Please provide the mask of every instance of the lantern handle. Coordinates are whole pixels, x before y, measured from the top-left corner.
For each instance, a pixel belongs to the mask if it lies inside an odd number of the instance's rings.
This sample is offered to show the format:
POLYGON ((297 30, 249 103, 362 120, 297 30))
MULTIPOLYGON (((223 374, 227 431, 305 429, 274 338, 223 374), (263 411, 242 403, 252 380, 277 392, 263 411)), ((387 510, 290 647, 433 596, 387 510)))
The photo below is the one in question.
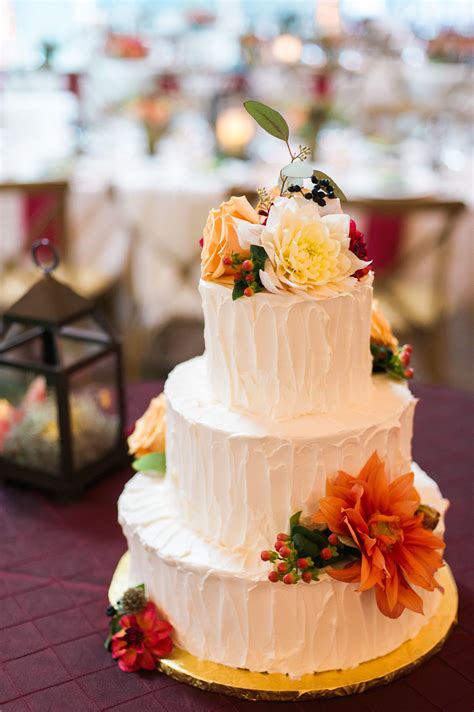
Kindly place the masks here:
POLYGON ((43 238, 36 241, 32 244, 31 250, 34 263, 46 274, 49 274, 55 270, 59 263, 59 255, 57 250, 53 243, 48 238, 43 238), (43 257, 39 256, 42 252, 43 257))

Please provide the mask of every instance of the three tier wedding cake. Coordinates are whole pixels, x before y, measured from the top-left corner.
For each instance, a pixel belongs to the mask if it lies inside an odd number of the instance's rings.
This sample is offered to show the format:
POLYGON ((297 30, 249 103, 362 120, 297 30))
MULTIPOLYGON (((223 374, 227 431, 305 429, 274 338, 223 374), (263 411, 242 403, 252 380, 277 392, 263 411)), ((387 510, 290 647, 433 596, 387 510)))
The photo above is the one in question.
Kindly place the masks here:
MULTIPOLYGON (((331 179, 306 167, 304 147, 282 172, 279 190, 261 191, 256 209, 243 197, 233 197, 211 212, 203 234, 201 294, 205 320, 205 354, 176 367, 167 380, 164 395, 154 399, 129 440, 141 471, 130 480, 119 500, 119 516, 131 557, 131 585, 144 584, 146 593, 172 627, 174 644, 201 659, 261 672, 281 672, 295 678, 313 672, 351 668, 393 650, 415 636, 436 612, 442 596, 436 574, 442 563, 443 514, 447 506, 436 484, 411 459, 411 442, 415 400, 408 388, 410 347, 399 347, 386 320, 373 301, 373 278, 362 234, 344 211, 341 192, 331 179), (161 469, 166 455, 166 475, 162 477, 154 470, 161 469)), ((278 124, 272 134, 288 142, 284 123, 267 113, 278 124)), ((264 124, 255 102, 247 108, 264 124)))

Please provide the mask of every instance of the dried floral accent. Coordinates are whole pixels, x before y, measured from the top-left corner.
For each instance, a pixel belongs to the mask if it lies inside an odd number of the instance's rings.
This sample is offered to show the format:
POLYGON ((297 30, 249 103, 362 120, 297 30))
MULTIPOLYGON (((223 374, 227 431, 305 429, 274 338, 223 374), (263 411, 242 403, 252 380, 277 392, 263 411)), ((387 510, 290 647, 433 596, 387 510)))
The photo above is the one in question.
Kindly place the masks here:
POLYGON ((328 529, 322 530, 308 528, 300 523, 301 512, 297 512, 290 518, 289 533, 278 533, 273 550, 266 550, 261 552, 261 560, 273 563, 273 569, 268 576, 269 581, 274 583, 281 581, 286 584, 295 584, 301 581, 308 583, 318 580, 323 569, 335 561, 339 563, 346 563, 352 561, 360 555, 351 541, 349 545, 328 529))
POLYGON ((144 588, 140 587, 134 587, 126 590, 122 598, 122 606, 125 614, 135 614, 140 612, 146 607, 146 598, 144 588))
POLYGON ((108 606, 106 613, 110 618, 110 633, 105 643, 106 649, 112 652, 112 657, 118 660, 118 665, 123 672, 133 672, 141 669, 154 670, 158 660, 169 655, 172 651, 173 647, 171 636, 173 629, 171 625, 159 617, 156 606, 153 602, 146 599, 143 584, 126 591, 122 599, 114 606, 108 606))
MULTIPOLYGON (((315 524, 325 524, 336 535, 352 542, 360 552, 361 558, 342 568, 327 567, 326 572, 338 581, 359 583, 358 591, 362 592, 374 588, 378 607, 383 614, 391 618, 398 618, 405 608, 423 614, 423 601, 411 586, 417 586, 429 591, 442 590, 434 576, 443 563, 441 552, 445 546, 442 540, 424 525, 425 517, 417 490, 413 486, 414 476, 411 471, 389 483, 384 464, 375 452, 358 475, 354 476, 341 471, 333 478, 327 480, 325 497, 320 500, 319 509, 312 519, 315 524)), ((431 515, 431 525, 436 517, 431 515)))
POLYGON ((435 509, 426 504, 422 504, 417 508, 416 515, 421 514, 422 516, 421 525, 426 529, 433 531, 435 530, 439 522, 440 518, 440 513, 435 509))

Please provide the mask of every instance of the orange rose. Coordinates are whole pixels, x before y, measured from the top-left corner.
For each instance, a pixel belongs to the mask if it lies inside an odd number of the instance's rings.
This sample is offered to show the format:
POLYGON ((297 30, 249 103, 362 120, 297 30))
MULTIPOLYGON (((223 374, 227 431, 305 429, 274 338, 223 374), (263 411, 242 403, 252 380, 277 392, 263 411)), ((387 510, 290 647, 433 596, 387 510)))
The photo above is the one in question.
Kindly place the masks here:
POLYGON ((376 300, 374 300, 372 305, 371 328, 371 341, 377 344, 388 347, 393 350, 398 346, 398 341, 392 331, 390 324, 380 308, 376 300))
POLYGON ((164 394, 161 395, 151 400, 148 408, 144 414, 136 421, 134 430, 128 439, 129 453, 139 457, 143 456, 150 453, 165 451, 166 417, 166 402, 164 394))
POLYGON ((226 265, 222 262, 224 257, 231 257, 233 252, 238 252, 244 257, 248 257, 249 253, 240 247, 234 218, 245 220, 253 224, 258 224, 260 220, 257 211, 251 206, 246 197, 231 197, 229 201, 224 202, 216 209, 211 210, 203 233, 203 244, 201 258, 202 277, 207 280, 218 279, 224 276, 233 275, 234 271, 231 265, 226 265))

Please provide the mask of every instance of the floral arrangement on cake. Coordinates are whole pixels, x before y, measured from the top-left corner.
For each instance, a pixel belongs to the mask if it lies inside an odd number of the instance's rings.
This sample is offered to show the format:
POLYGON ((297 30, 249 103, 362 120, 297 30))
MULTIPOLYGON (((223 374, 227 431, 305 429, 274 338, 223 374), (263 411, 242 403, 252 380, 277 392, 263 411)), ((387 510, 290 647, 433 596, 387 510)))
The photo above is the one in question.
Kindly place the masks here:
POLYGON ((136 422, 133 430, 128 438, 129 454, 134 456, 133 468, 137 471, 152 471, 164 474, 166 467, 165 441, 166 435, 166 399, 163 393, 152 399, 146 411, 136 422))
POLYGON ((320 500, 318 511, 309 518, 308 527, 300 523, 301 511, 291 517, 289 533, 278 534, 274 550, 262 551, 261 559, 273 563, 273 568, 268 577, 270 581, 288 584, 317 581, 322 573, 326 573, 335 579, 347 583, 359 583, 359 593, 374 588, 378 607, 383 614, 391 618, 398 618, 405 608, 423 614, 422 600, 411 585, 430 591, 441 588, 435 580, 435 572, 443 566, 442 551, 445 545, 441 538, 433 533, 441 516, 435 509, 421 503, 420 497, 413 485, 414 475, 410 471, 389 483, 384 464, 375 452, 357 476, 340 471, 326 482, 326 495, 320 500))
POLYGON ((250 297, 263 290, 276 294, 287 291, 314 297, 325 297, 354 288, 358 280, 366 279, 370 266, 362 233, 358 231, 354 222, 341 210, 340 199, 346 198, 338 186, 325 174, 304 164, 311 151, 302 145, 294 152, 289 145, 289 127, 282 115, 257 101, 247 101, 243 105, 263 129, 286 144, 292 161, 280 172, 280 187, 268 192, 264 189, 259 191, 259 203, 254 209, 245 197, 232 198, 210 213, 202 238, 202 278, 208 280, 234 281, 233 298, 250 297), (305 187, 305 180, 312 187, 305 187))
POLYGON ((376 299, 372 303, 370 345, 373 361, 373 373, 384 372, 393 377, 399 379, 410 379, 414 376, 414 371, 410 364, 413 348, 410 343, 399 347, 398 340, 393 333, 390 325, 376 299))
POLYGON ((121 670, 125 672, 134 672, 141 669, 155 670, 158 660, 171 654, 173 647, 171 636, 173 629, 168 622, 160 618, 155 604, 146 598, 144 584, 126 590, 121 600, 107 608, 106 614, 110 619, 109 627, 110 631, 105 643, 105 648, 111 652, 113 658, 117 660, 121 670))
POLYGON ((147 141, 147 147, 149 155, 153 155, 156 151, 158 143, 166 133, 170 125, 173 113, 172 102, 168 97, 151 94, 137 97, 129 101, 125 104, 124 111, 125 115, 139 122, 145 130, 147 141))

